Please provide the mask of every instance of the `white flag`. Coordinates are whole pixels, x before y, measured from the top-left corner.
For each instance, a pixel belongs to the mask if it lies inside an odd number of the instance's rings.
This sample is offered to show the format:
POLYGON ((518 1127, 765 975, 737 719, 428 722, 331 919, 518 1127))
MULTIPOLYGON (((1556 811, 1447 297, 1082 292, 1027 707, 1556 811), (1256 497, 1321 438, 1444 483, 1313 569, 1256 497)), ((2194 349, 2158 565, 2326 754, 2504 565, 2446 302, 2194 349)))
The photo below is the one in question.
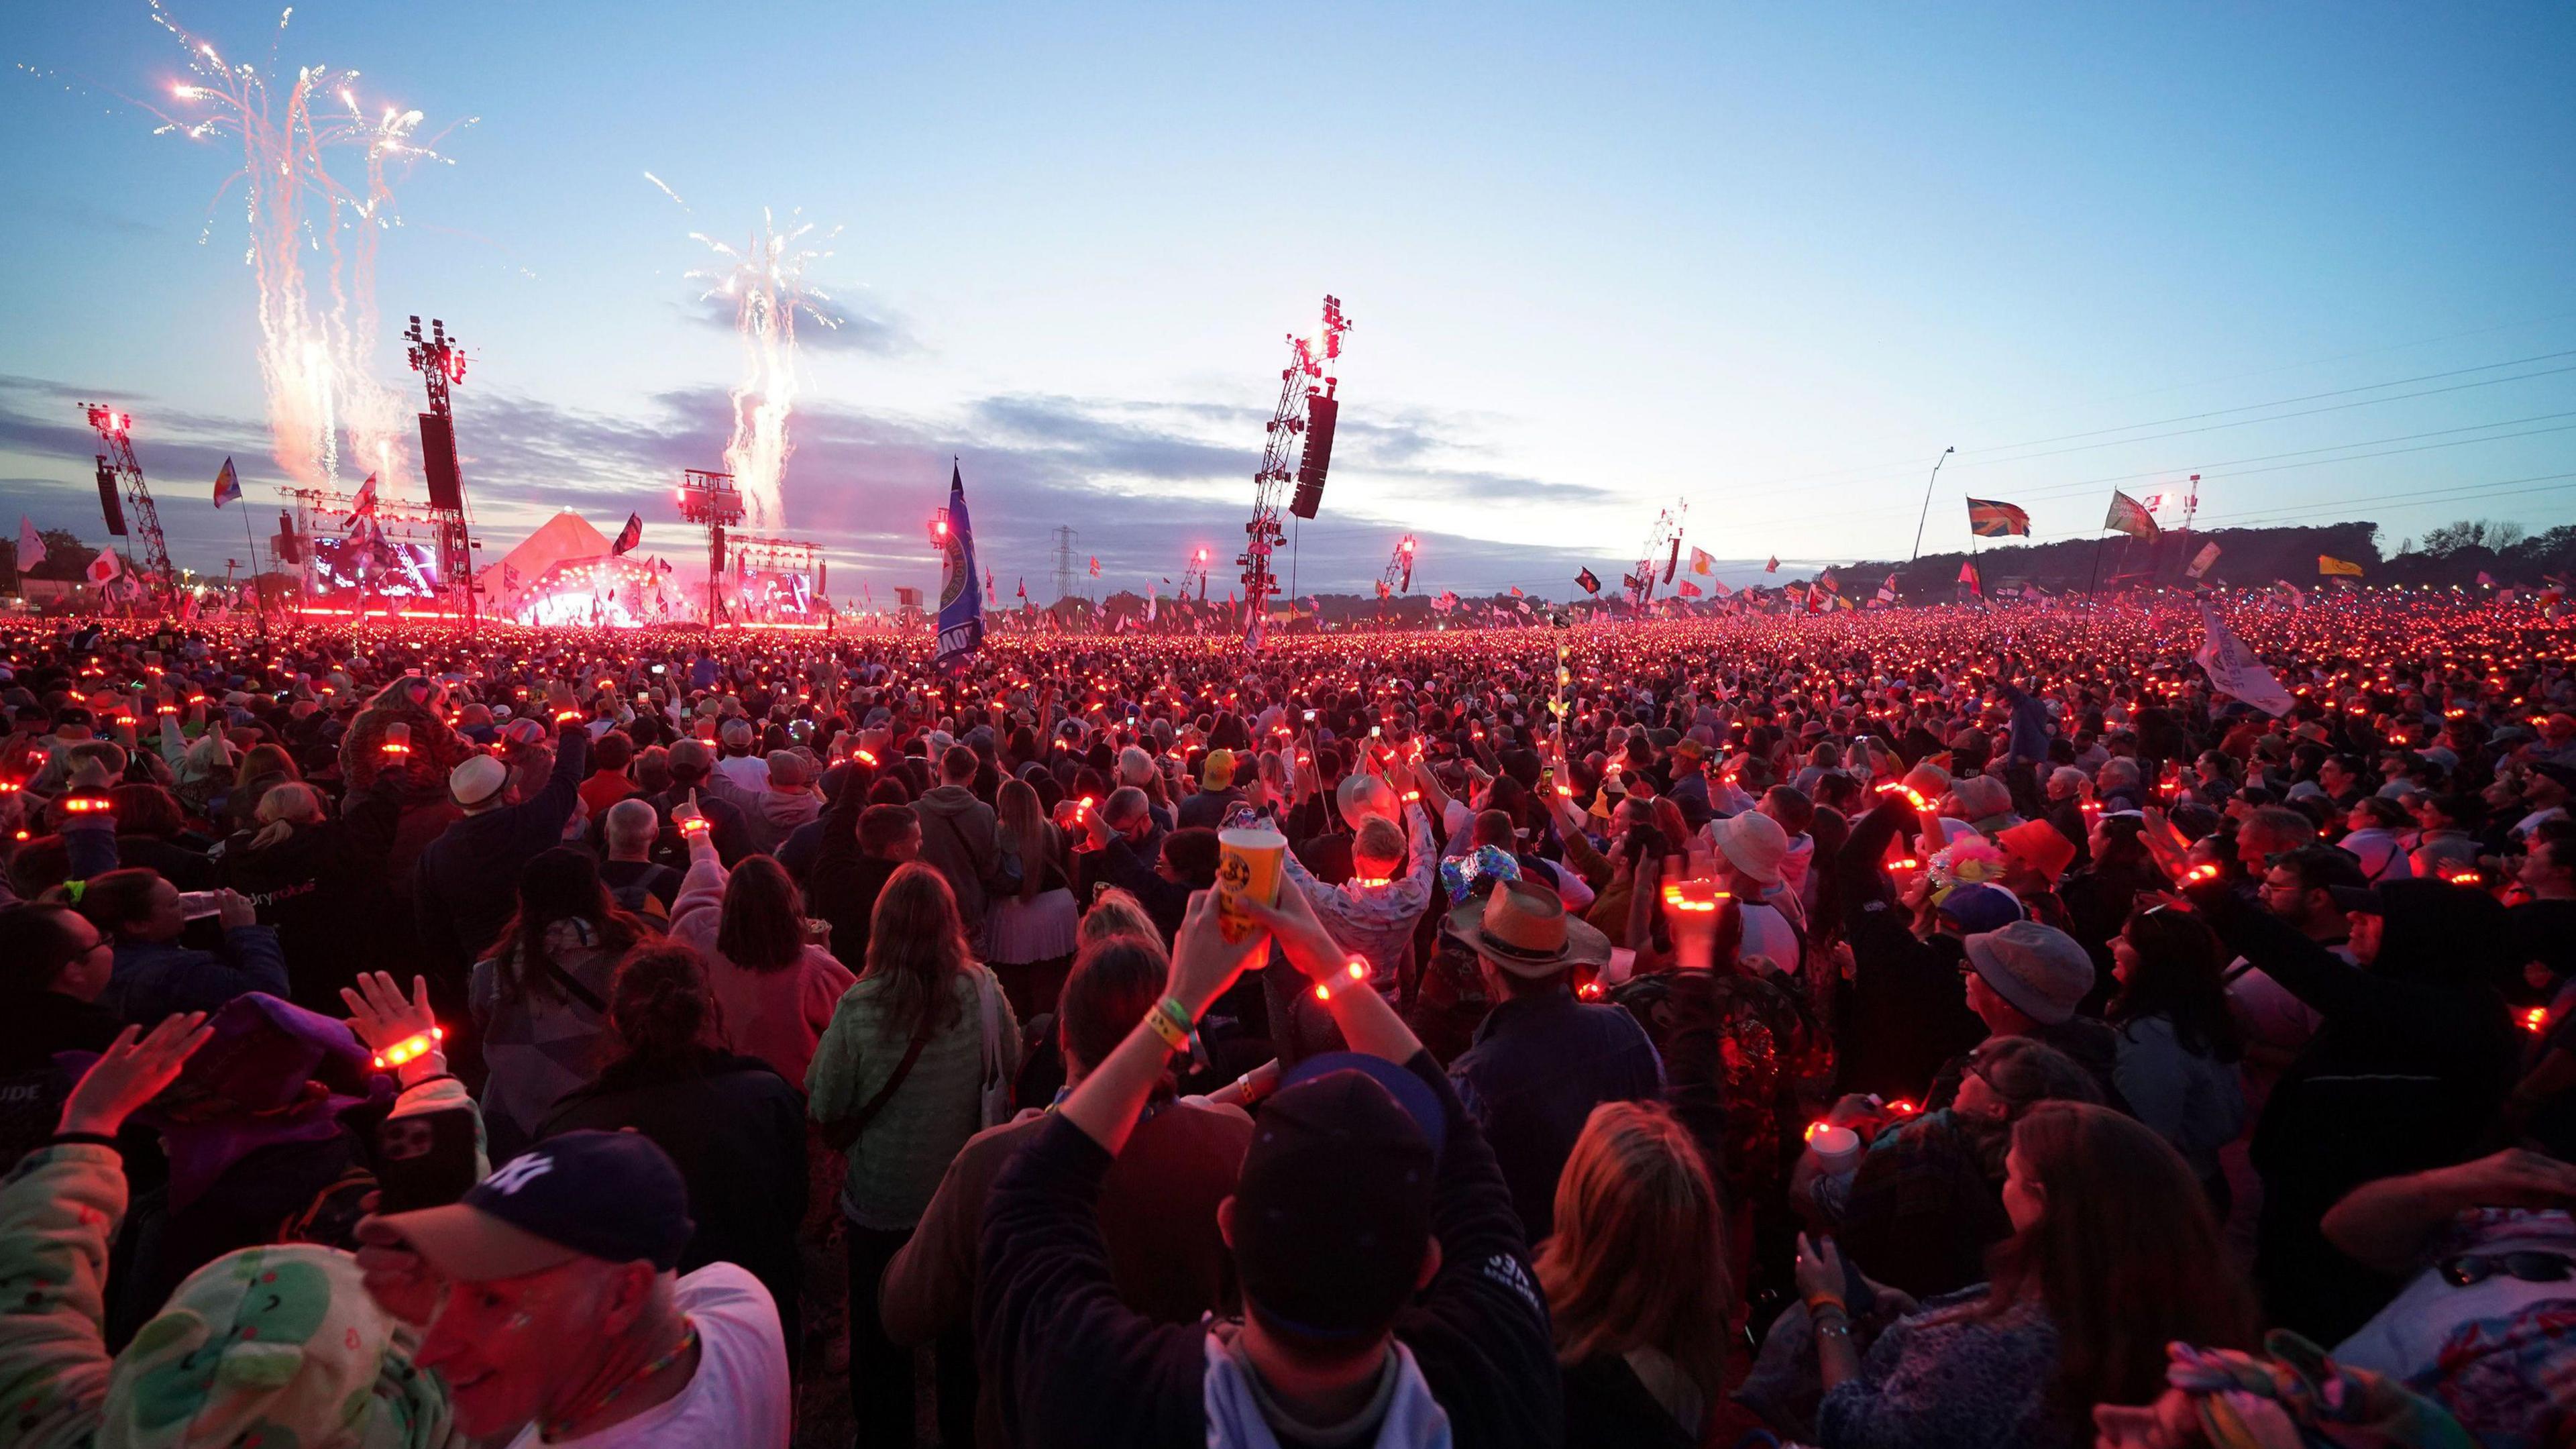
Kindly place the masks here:
POLYGON ((2275 717, 2285 716, 2294 707, 2294 699, 2256 655, 2206 606, 2199 609, 2205 624, 2205 640, 2193 657, 2210 678, 2213 689, 2252 705, 2275 717))
POLYGON ((104 549, 90 562, 85 571, 86 576, 92 584, 102 586, 117 578, 122 571, 121 561, 112 549, 104 549))
POLYGON ((16 558, 17 567, 22 575, 42 563, 47 555, 41 537, 29 517, 23 516, 17 547, 16 558))

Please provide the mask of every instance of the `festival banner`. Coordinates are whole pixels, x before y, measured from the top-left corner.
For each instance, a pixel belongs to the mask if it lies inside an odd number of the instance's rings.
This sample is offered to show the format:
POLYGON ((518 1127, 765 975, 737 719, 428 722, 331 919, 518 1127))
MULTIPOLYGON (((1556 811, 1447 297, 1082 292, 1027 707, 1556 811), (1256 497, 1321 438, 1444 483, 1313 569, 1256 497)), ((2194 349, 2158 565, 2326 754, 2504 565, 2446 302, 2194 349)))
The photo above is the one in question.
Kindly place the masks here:
POLYGON ((2118 531, 2132 537, 2152 542, 2160 536, 2160 529, 2145 506, 2122 492, 2115 490, 2106 521, 2102 526, 2105 530, 2118 531))
POLYGON ((2186 571, 2188 577, 2195 580, 2202 578, 2221 554, 2220 546, 2213 542, 2204 545, 2195 555, 2186 571))
POLYGON ((944 551, 935 662, 942 670, 961 670, 983 639, 982 601, 975 586, 976 567, 973 550, 972 531, 960 472, 954 463, 944 551))
POLYGON ((2025 510, 2008 502, 1968 498, 1966 502, 1972 534, 1978 537, 2028 536, 2030 532, 2029 518, 2025 510))
POLYGON ((2246 702, 2277 718, 2288 714, 2296 701, 2266 666, 2208 607, 2199 609, 2205 625, 2205 639, 2193 657, 2209 677, 2213 690, 2246 702))

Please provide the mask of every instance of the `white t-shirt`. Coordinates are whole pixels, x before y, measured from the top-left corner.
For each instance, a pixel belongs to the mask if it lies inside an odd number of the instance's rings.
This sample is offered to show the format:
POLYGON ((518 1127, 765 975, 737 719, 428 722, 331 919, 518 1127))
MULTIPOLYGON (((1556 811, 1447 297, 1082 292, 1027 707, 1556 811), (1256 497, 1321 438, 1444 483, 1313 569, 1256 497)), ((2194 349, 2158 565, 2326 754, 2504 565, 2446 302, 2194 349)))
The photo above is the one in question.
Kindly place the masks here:
POLYGON ((714 770, 737 788, 747 792, 756 792, 768 789, 768 766, 766 758, 758 754, 740 756, 727 756, 715 761, 714 770))
MULTIPOLYGON (((582 1437, 551 1443, 549 1449, 787 1449, 791 1434, 792 1400, 786 1351, 779 1315, 767 1290, 743 1268, 720 1261, 679 1278, 675 1301, 694 1323, 701 1343, 699 1364, 688 1385, 678 1395, 643 1414, 582 1437)), ((511 1442, 511 1449, 535 1449, 542 1443, 537 1425, 529 1424, 511 1442)))

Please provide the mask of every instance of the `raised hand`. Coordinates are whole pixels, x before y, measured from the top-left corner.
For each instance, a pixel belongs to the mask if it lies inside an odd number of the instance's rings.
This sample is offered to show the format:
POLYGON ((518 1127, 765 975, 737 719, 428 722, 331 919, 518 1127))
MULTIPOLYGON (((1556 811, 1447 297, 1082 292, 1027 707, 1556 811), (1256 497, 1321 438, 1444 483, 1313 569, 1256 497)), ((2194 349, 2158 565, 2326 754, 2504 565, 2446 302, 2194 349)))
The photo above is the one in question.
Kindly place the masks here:
POLYGON ((389 972, 359 972, 354 987, 342 987, 339 993, 350 1011, 350 1025, 369 1050, 379 1053, 419 1035, 432 1033, 438 1024, 431 1006, 425 977, 415 976, 408 1001, 389 972))
POLYGON ((187 1060, 212 1035, 203 1012, 173 1014, 144 1035, 139 1026, 128 1025, 75 1085, 66 1099, 58 1131, 114 1137, 132 1113, 149 1102, 174 1081, 187 1060))

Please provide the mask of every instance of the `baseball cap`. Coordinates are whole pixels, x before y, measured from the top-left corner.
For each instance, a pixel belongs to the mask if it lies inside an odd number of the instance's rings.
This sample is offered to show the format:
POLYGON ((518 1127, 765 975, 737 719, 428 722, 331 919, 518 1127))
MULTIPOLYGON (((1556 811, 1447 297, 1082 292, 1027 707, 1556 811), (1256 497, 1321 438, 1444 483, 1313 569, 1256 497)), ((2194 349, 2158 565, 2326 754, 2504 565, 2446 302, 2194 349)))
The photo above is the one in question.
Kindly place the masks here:
POLYGON ((1981 933, 1995 930, 2025 918, 2019 900, 2010 892, 1992 885, 1971 882, 1955 886, 1941 898, 1935 908, 1937 914, 1950 920, 1967 933, 1981 933))
POLYGON ((527 1275, 584 1257, 615 1263, 644 1261, 665 1272, 674 1268, 696 1228, 688 1215, 686 1187, 677 1168, 659 1146, 639 1133, 581 1130, 553 1137, 512 1159, 454 1203, 380 1218, 444 1275, 462 1281, 485 1281, 527 1275))
POLYGON ((2082 946, 2063 931, 2028 919, 2011 922, 1995 930, 1966 936, 1964 944, 1968 963, 1998 995, 2036 1022, 2053 1025, 2067 1021, 2094 984, 2095 967, 2082 946))
POLYGON ((1446 1110, 1429 1085, 1398 1064, 1356 1053, 1327 1053, 1298 1062, 1262 1109, 1236 1185, 1232 1240, 1246 1298, 1273 1324, 1308 1337, 1340 1340, 1379 1332, 1412 1294, 1431 1230, 1435 1168, 1446 1133, 1446 1110))
POLYGON ((1201 784, 1207 791, 1220 791, 1233 786, 1236 764, 1233 752, 1227 749, 1210 750, 1203 762, 1201 784))

